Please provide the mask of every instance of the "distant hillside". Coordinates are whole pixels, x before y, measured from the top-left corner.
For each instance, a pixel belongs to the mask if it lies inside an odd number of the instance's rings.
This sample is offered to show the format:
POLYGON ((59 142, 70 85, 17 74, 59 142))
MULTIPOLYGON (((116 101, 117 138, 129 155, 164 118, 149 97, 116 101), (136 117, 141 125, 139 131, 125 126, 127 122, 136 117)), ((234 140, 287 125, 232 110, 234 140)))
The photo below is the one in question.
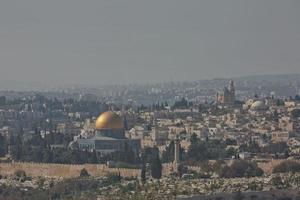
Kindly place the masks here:
MULTIPOLYGON (((151 84, 139 84, 117 85, 73 85, 57 86, 57 87, 35 82, 25 83, 14 81, 5 82, 0 80, 0 94, 8 96, 26 96, 26 92, 15 94, 12 92, 6 90, 29 91, 37 91, 49 97, 49 91, 54 92, 53 94, 63 97, 69 97, 81 94, 91 94, 97 96, 104 101, 109 101, 117 103, 125 103, 129 101, 134 102, 137 104, 144 104, 148 105, 157 102, 167 102, 172 103, 175 101, 184 97, 192 101, 214 101, 215 93, 229 84, 229 79, 209 79, 211 80, 183 81, 170 82, 151 84)), ((236 77, 232 78, 235 82, 237 98, 241 100, 251 97, 255 95, 264 96, 274 95, 281 98, 288 98, 300 93, 300 74, 286 74, 282 75, 264 75, 254 76, 236 77)))
POLYGON ((235 80, 240 80, 257 81, 266 81, 264 80, 273 81, 295 81, 300 80, 300 74, 282 74, 280 75, 258 75, 248 76, 233 78, 235 80))

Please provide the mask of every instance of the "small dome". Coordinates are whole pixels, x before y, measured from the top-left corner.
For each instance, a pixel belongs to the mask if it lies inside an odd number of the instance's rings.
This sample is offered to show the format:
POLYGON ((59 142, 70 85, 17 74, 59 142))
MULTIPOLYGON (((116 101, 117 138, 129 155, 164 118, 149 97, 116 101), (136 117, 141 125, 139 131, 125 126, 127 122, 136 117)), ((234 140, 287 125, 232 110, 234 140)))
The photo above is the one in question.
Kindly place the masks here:
POLYGON ((250 107, 254 102, 254 100, 252 99, 248 99, 245 104, 250 107))
POLYGON ((97 119, 95 124, 95 128, 98 130, 105 129, 105 130, 110 129, 124 129, 124 124, 122 118, 117 114, 113 112, 109 111, 102 113, 97 119))
POLYGON ((258 111, 256 110, 266 110, 267 108, 267 107, 263 101, 256 101, 251 105, 250 110, 258 111))

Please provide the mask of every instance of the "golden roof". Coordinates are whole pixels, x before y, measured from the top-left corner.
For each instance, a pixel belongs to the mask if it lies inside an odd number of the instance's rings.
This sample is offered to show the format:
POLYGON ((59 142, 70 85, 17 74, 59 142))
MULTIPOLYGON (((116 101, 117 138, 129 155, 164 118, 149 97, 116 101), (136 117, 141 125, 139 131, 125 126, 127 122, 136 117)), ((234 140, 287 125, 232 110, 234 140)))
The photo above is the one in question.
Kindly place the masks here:
POLYGON ((124 128, 124 124, 122 118, 120 116, 113 112, 109 111, 102 113, 97 119, 95 124, 95 128, 99 130, 104 129, 122 129, 124 128))

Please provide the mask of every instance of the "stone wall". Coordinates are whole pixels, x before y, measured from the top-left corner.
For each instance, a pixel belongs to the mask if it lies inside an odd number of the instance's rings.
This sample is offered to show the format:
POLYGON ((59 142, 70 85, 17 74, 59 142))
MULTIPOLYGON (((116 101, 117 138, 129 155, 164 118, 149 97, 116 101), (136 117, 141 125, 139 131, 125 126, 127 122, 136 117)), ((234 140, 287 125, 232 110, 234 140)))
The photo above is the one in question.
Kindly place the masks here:
MULTIPOLYGON (((93 164, 73 165, 63 164, 31 163, 25 163, 16 162, 12 163, 0 163, 0 175, 12 175, 15 171, 20 169, 25 171, 27 175, 35 177, 38 176, 61 177, 65 178, 78 177, 81 171, 84 167, 92 176, 104 176, 110 173, 119 173, 125 177, 139 177, 141 173, 141 169, 135 169, 113 168, 109 168, 105 165, 101 164, 93 164)), ((266 161, 259 161, 258 164, 259 167, 262 168, 265 173, 270 174, 275 166, 286 160, 268 160, 266 161)), ((163 175, 167 175, 176 171, 176 167, 172 162, 167 164, 163 164, 163 175)), ((189 169, 197 171, 201 171, 200 166, 190 166, 189 169)))
POLYGON ((112 168, 108 168, 106 165, 90 164, 77 165, 59 164, 33 163, 22 163, 16 162, 14 163, 0 163, 0 174, 5 175, 11 175, 17 170, 24 170, 27 175, 35 177, 36 176, 62 177, 65 178, 78 177, 82 169, 85 168, 91 175, 96 176, 103 176, 109 173, 119 173, 125 177, 133 177, 140 176, 140 169, 134 169, 112 168))

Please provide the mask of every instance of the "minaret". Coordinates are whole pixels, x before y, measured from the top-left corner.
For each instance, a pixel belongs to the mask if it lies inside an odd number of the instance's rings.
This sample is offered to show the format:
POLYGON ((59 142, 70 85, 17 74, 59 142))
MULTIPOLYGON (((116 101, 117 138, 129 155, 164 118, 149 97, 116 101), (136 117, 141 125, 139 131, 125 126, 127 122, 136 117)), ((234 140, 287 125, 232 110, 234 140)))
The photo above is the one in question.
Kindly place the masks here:
POLYGON ((234 81, 232 80, 230 80, 228 89, 229 89, 230 92, 235 92, 235 90, 234 81))
POLYGON ((11 133, 8 137, 8 141, 7 139, 8 143, 8 147, 7 151, 8 149, 6 157, 9 159, 13 158, 12 157, 12 153, 11 155, 12 152, 11 151, 12 147, 11 149, 12 144, 12 140, 11 133))
POLYGON ((152 131, 153 137, 152 138, 154 141, 157 146, 157 133, 158 135, 157 128, 157 123, 156 112, 154 112, 152 122, 152 131))
POLYGON ((174 149, 175 147, 174 152, 174 164, 178 165, 179 163, 180 165, 180 141, 178 137, 177 136, 174 142, 174 149))
POLYGON ((232 80, 230 80, 228 89, 229 91, 229 100, 230 102, 228 103, 233 104, 235 103, 235 90, 234 81, 232 80))
POLYGON ((157 117, 156 110, 153 114, 152 124, 154 128, 155 127, 157 126, 157 117))
POLYGON ((182 170, 182 166, 180 162, 180 140, 177 135, 176 138, 174 141, 174 156, 173 169, 175 169, 175 171, 179 177, 181 177, 183 172, 182 170))
POLYGON ((11 158, 11 144, 8 144, 7 155, 6 156, 7 158, 11 158))
POLYGON ((109 103, 108 106, 108 111, 110 111, 114 112, 115 108, 114 110, 114 104, 113 103, 109 103))

